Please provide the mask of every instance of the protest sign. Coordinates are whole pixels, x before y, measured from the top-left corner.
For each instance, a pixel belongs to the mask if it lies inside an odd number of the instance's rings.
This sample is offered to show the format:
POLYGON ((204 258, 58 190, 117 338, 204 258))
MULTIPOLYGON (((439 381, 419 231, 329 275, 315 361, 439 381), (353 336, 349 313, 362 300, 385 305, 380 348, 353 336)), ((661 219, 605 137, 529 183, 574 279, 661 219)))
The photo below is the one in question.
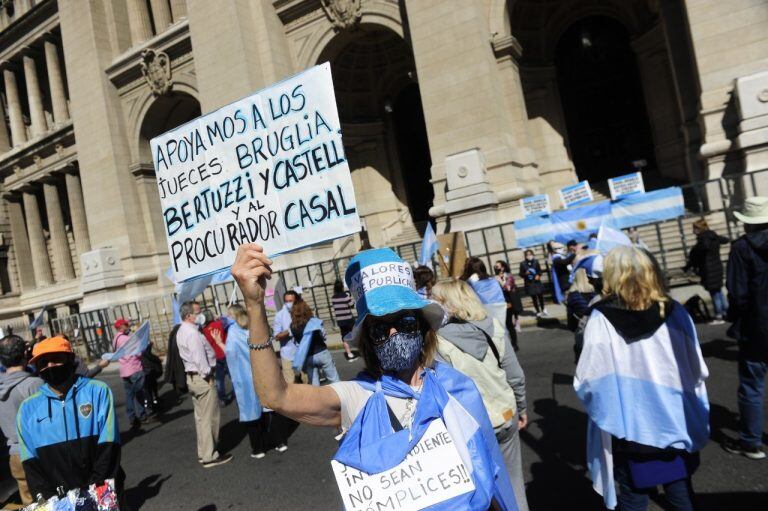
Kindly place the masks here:
POLYGON ((643 178, 641 172, 636 172, 629 174, 616 177, 608 180, 611 198, 613 200, 617 200, 624 197, 638 193, 645 193, 643 178))
POLYGON ((173 271, 179 282, 232 266, 237 248, 243 243, 258 242, 270 256, 358 232, 360 225, 348 163, 344 152, 329 63, 324 63, 183 125, 150 141, 173 271))
POLYGON ((524 218, 525 217, 541 214, 549 214, 551 211, 549 197, 547 193, 519 199, 520 207, 524 218))
POLYGON ((580 182, 563 188, 559 190, 561 201, 564 208, 568 208, 585 202, 589 202, 593 200, 591 188, 588 181, 582 181, 580 182))
POLYGON ((401 463, 389 470, 376 474, 367 474, 333 460, 331 463, 346 511, 366 511, 370 509, 384 509, 400 511, 416 511, 474 490, 474 484, 442 419, 438 419, 432 421, 421 439, 401 463))

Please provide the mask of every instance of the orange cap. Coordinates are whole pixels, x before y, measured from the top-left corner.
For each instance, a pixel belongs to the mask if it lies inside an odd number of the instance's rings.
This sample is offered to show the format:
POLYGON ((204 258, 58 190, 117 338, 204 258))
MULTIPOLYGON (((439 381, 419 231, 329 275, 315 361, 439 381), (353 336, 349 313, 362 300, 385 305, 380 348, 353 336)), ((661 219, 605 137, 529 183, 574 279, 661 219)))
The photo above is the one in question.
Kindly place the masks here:
POLYGON ((33 348, 33 356, 29 363, 34 365, 39 358, 45 355, 55 353, 64 353, 73 354, 73 351, 70 342, 62 337, 53 337, 44 340, 36 344, 33 348))

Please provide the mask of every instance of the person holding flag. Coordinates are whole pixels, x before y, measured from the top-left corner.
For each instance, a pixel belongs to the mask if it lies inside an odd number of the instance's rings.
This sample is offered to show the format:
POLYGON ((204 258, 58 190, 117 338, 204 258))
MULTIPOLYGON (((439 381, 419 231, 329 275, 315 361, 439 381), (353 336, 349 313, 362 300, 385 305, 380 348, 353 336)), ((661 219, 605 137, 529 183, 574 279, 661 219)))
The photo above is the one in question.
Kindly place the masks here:
POLYGON ((490 508, 517 511, 515 497, 492 426, 481 396, 471 379, 447 365, 434 360, 437 345, 436 330, 441 327, 444 312, 438 304, 420 298, 414 288, 411 267, 388 248, 362 251, 352 258, 346 272, 346 282, 356 302, 358 316, 350 340, 359 347, 366 369, 354 380, 321 387, 286 382, 281 375, 270 340, 264 297, 272 262, 258 244, 245 244, 239 248, 232 271, 244 297, 249 316, 251 363, 255 387, 262 404, 303 423, 341 428, 345 433, 333 461, 368 474, 376 474, 393 468, 402 462, 422 439, 428 427, 445 427, 473 487, 457 495, 436 494, 437 501, 429 509, 484 511, 490 508))
MULTIPOLYGON (((136 354, 128 354, 119 358, 119 372, 124 384, 126 399, 126 410, 131 428, 138 429, 147 419, 147 414, 144 405, 145 400, 144 391, 145 379, 141 357, 141 353, 136 354)), ((119 318, 114 322, 114 327, 117 333, 112 343, 112 347, 116 353, 127 344, 131 337, 131 322, 124 318, 119 318)))

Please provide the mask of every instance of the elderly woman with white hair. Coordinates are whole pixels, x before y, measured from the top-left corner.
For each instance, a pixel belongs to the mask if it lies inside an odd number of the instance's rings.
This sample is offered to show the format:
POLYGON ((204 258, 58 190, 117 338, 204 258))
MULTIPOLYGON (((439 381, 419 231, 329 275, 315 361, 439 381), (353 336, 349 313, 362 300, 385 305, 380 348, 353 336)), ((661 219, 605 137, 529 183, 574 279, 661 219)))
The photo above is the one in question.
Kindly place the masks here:
POLYGON ((525 378, 504 326, 498 319, 490 316, 470 285, 460 279, 436 284, 432 289, 432 297, 445 308, 449 316, 448 323, 438 330, 437 356, 471 378, 478 387, 495 432, 515 494, 520 511, 528 510, 522 466, 519 433, 527 424, 525 392, 525 378))
POLYGON ((574 379, 574 387, 588 414, 587 461, 595 490, 602 495, 608 508, 613 509, 618 501, 621 511, 638 511, 648 509, 650 492, 662 484, 670 510, 687 511, 693 509, 691 477, 698 464, 698 453, 709 439, 709 405, 704 382, 708 375, 693 323, 685 308, 667 295, 658 266, 648 253, 635 247, 623 246, 609 251, 604 260, 602 300, 594 304, 584 332, 584 344, 574 379), (620 490, 617 498, 614 486, 614 476, 620 490))

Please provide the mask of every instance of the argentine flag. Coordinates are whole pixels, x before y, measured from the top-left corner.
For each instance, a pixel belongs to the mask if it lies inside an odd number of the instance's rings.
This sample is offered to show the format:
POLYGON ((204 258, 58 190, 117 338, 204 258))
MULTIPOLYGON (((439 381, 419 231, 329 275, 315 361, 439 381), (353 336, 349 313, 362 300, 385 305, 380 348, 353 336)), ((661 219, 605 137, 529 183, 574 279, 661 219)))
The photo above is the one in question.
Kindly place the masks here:
POLYGON ((693 452, 701 450, 709 440, 709 405, 705 383, 708 373, 692 320, 682 305, 674 301, 667 308, 668 318, 652 335, 630 342, 625 341, 606 317, 598 310, 592 311, 584 333, 584 347, 576 369, 573 386, 589 417, 587 437, 587 462, 594 489, 603 497, 607 508, 614 509, 617 503, 613 474, 612 437, 662 449, 673 448, 693 452))
POLYGON ((421 266, 427 266, 432 269, 432 258, 439 248, 439 244, 434 231, 432 227, 431 222, 427 222, 427 225, 421 246, 420 256, 418 261, 421 266))
POLYGON ((630 195, 615 202, 611 207, 613 220, 611 225, 619 229, 637 226, 676 218, 685 214, 683 197, 681 187, 671 187, 649 192, 630 195))
POLYGON ((148 320, 145 320, 135 332, 131 335, 126 343, 113 353, 105 353, 102 355, 102 359, 112 361, 125 357, 139 355, 146 349, 149 344, 150 336, 150 324, 148 320))
POLYGON ((556 211, 549 215, 531 216, 514 222, 517 245, 522 248, 544 244, 553 239, 561 243, 566 243, 571 240, 575 240, 579 242, 586 242, 592 233, 596 233, 603 222, 611 218, 611 204, 608 200, 603 202, 556 211))
POLYGON ((589 235, 597 232, 604 221, 611 218, 611 204, 608 200, 599 203, 553 212, 550 218, 552 225, 552 234, 550 238, 561 243, 566 243, 571 240, 575 240, 578 242, 584 242, 588 241, 589 235))

